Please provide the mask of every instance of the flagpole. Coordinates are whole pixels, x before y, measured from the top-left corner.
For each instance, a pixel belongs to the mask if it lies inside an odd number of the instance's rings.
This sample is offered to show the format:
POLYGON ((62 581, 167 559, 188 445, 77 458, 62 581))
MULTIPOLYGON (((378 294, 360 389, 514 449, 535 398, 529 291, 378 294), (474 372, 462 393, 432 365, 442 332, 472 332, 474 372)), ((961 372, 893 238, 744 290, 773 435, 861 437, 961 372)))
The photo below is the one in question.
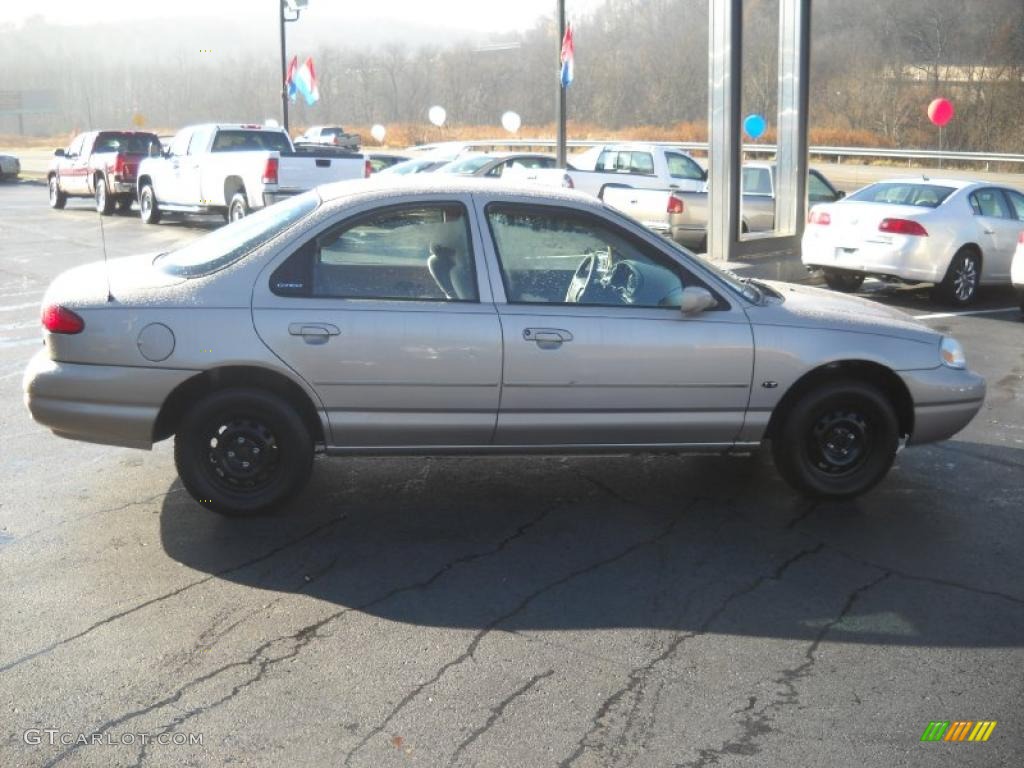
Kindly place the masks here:
MULTIPOLYGON (((556 154, 558 167, 564 169, 566 165, 566 102, 567 88, 559 76, 558 104, 557 149, 556 154)), ((565 0, 558 0, 558 43, 560 52, 565 33, 565 0)))
POLYGON ((281 65, 281 77, 280 81, 281 87, 282 123, 284 129, 287 133, 289 127, 288 110, 288 100, 286 80, 287 76, 286 43, 285 24, 286 20, 285 15, 285 4, 286 0, 279 0, 280 49, 281 65))

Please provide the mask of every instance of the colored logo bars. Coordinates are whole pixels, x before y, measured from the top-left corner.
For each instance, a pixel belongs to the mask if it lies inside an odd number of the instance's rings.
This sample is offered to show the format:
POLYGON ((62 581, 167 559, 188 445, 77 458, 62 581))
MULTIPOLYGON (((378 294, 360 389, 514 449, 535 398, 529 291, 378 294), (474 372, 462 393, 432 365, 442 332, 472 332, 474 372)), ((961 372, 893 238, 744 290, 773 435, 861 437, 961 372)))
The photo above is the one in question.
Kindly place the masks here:
POLYGON ((968 741, 973 742, 988 741, 998 721, 933 721, 928 724, 921 737, 922 742, 933 742, 937 741, 958 742, 968 741))

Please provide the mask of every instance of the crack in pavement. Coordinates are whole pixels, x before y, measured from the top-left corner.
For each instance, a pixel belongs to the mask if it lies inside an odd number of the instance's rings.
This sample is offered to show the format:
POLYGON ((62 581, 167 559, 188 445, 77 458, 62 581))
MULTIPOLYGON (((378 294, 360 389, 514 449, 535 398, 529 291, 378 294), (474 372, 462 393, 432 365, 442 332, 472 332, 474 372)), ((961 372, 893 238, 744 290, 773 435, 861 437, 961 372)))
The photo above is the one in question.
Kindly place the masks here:
POLYGON ((347 753, 343 764, 350 767, 353 757, 374 738, 385 730, 398 714, 426 689, 434 684, 452 669, 474 658, 480 643, 495 629, 524 610, 538 597, 577 578, 624 559, 641 549, 656 543, 670 535, 698 501, 694 498, 671 523, 652 536, 639 540, 617 553, 577 569, 539 588, 525 597, 513 608, 489 622, 477 632, 465 650, 454 659, 441 666, 430 679, 416 686, 400 700, 380 723, 368 732, 360 742, 347 753))
POLYGON ((453 753, 448 763, 449 768, 455 765, 462 754, 497 722, 511 703, 528 692, 544 679, 550 677, 554 674, 554 669, 548 669, 547 671, 534 676, 523 685, 514 691, 491 708, 491 713, 483 725, 473 730, 467 738, 461 742, 453 753))
POLYGON ((268 559, 293 546, 300 544, 344 520, 347 516, 343 515, 311 529, 305 533, 260 555, 233 566, 220 570, 168 592, 111 615, 74 634, 61 639, 0 666, 0 673, 6 672, 85 636, 100 628, 151 606, 175 597, 195 587, 268 559))
MULTIPOLYGON (((448 562, 427 578, 415 583, 397 587, 358 606, 342 608, 292 633, 266 641, 256 648, 245 660, 228 663, 186 683, 172 694, 148 705, 108 720, 88 732, 101 735, 126 722, 168 706, 176 705, 187 692, 231 670, 256 666, 256 673, 244 682, 237 684, 225 695, 207 705, 193 708, 176 717, 153 737, 170 732, 191 718, 204 714, 232 700, 248 688, 261 681, 272 666, 296 657, 315 639, 322 628, 344 615, 354 611, 363 611, 381 604, 402 593, 426 589, 455 567, 495 555, 544 520, 556 507, 552 505, 517 527, 514 532, 486 550, 465 555, 448 562), (292 648, 279 656, 266 656, 267 651, 277 644, 292 642, 292 648)), ((76 743, 47 763, 44 768, 52 768, 73 754, 84 745, 76 743)), ((317 579, 337 563, 337 558, 319 572, 317 579)), ((147 754, 144 747, 135 765, 140 766, 147 754)), ((301 586, 300 591, 316 580, 312 579, 301 586)))
POLYGON ((823 548, 822 544, 800 550, 778 565, 770 574, 759 576, 742 587, 726 596, 695 630, 678 633, 663 651, 645 664, 632 670, 629 675, 627 684, 604 700, 591 720, 591 727, 580 739, 575 750, 558 764, 559 768, 568 768, 590 749, 603 749, 607 741, 603 738, 594 739, 595 734, 609 730, 603 721, 619 701, 642 687, 658 665, 672 656, 686 640, 705 634, 710 628, 725 612, 734 601, 751 593, 767 582, 780 580, 791 566, 801 560, 819 553, 823 548))
POLYGON ((705 768, 719 763, 719 758, 729 755, 752 756, 761 750, 756 742, 759 738, 772 732, 770 712, 780 707, 797 704, 799 697, 798 682, 810 674, 817 661, 816 654, 828 633, 845 619, 863 594, 890 578, 892 572, 884 571, 880 575, 854 589, 848 596, 838 615, 820 628, 805 652, 805 661, 793 668, 782 670, 779 677, 772 681, 784 689, 758 711, 752 712, 756 697, 750 696, 748 706, 734 712, 745 714, 739 725, 742 731, 738 738, 724 741, 717 749, 699 749, 697 760, 678 765, 677 768, 705 768))

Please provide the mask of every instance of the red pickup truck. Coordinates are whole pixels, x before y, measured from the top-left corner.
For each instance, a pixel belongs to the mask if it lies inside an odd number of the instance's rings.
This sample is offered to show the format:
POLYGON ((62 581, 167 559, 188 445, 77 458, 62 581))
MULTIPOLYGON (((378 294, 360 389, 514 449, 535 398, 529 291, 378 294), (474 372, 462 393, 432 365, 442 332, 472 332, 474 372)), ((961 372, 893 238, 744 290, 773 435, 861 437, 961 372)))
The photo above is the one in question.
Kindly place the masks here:
POLYGON ((48 173, 49 205, 57 210, 64 207, 68 197, 93 197, 97 212, 106 215, 111 214, 117 205, 122 211, 128 210, 136 196, 136 178, 139 162, 150 154, 152 147, 160 150, 159 138, 153 133, 134 131, 105 130, 79 133, 66 149, 56 149, 48 173))

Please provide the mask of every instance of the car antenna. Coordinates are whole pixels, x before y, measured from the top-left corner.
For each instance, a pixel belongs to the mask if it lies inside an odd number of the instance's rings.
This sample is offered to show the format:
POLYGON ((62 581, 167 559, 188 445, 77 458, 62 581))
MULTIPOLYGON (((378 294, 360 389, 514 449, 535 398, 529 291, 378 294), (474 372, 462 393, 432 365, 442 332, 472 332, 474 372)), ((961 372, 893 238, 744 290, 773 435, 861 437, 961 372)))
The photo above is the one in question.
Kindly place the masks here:
POLYGON ((107 249, 105 239, 105 231, 102 214, 98 215, 99 220, 104 261, 104 270, 106 278, 107 288, 107 302, 110 303, 115 300, 112 294, 108 262, 107 249))

